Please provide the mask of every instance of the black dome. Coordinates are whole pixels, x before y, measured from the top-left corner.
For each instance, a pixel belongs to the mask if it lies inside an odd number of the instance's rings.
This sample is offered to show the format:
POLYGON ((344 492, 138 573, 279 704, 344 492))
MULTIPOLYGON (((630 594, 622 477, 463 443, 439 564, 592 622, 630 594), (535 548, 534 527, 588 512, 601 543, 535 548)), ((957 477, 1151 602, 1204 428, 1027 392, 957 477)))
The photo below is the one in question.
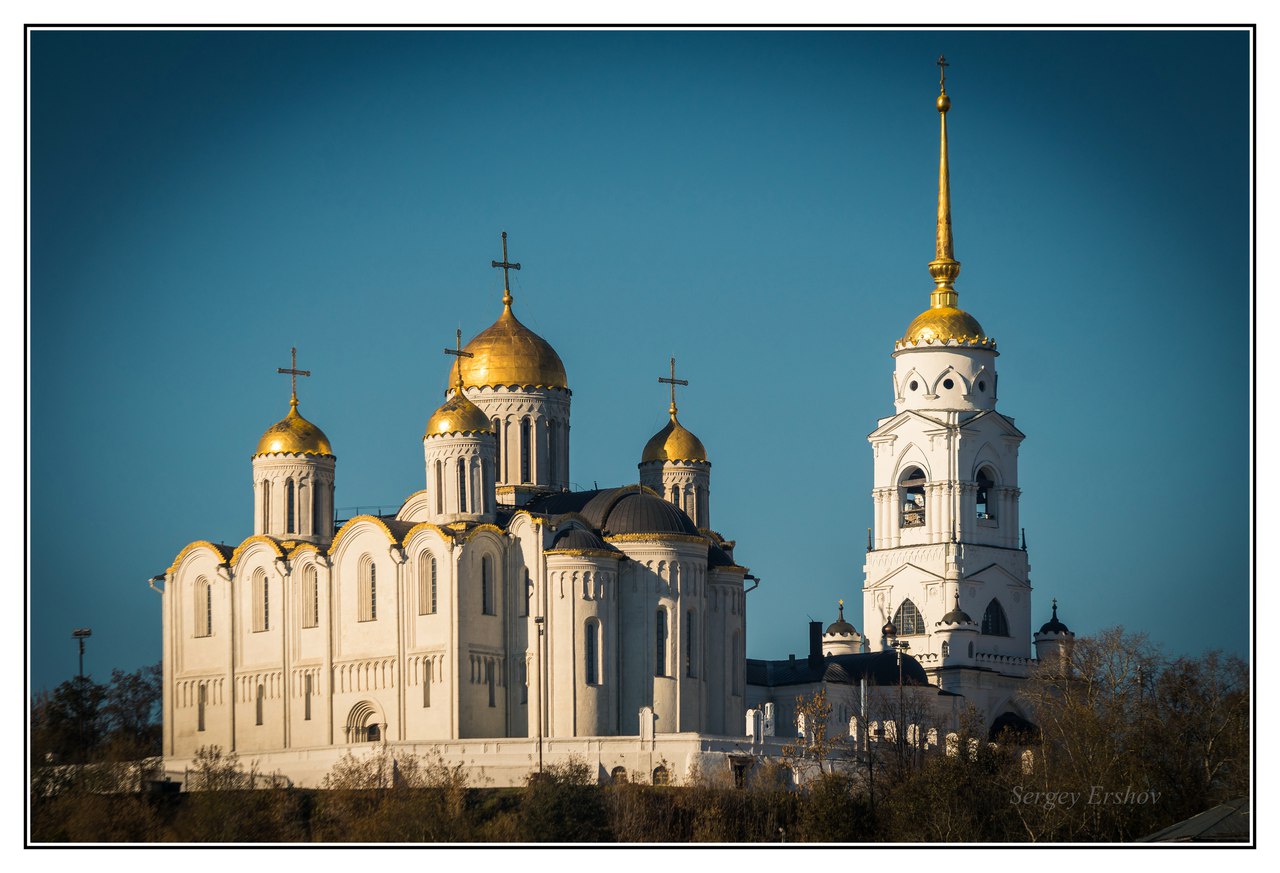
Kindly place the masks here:
POLYGON ((1056 598, 1053 602, 1053 610, 1051 620, 1043 625, 1040 629, 1039 633, 1044 634, 1058 633, 1065 634, 1071 633, 1066 625, 1059 620, 1057 614, 1057 605, 1056 598))
POLYGON ((587 520, 606 535, 666 533, 698 536, 697 527, 683 511, 649 491, 632 488, 601 491, 582 508, 581 513, 587 520))
POLYGON ((575 550, 587 550, 616 551, 613 547, 607 544, 599 537, 593 533, 581 528, 572 527, 560 530, 555 537, 551 546, 547 551, 575 550))

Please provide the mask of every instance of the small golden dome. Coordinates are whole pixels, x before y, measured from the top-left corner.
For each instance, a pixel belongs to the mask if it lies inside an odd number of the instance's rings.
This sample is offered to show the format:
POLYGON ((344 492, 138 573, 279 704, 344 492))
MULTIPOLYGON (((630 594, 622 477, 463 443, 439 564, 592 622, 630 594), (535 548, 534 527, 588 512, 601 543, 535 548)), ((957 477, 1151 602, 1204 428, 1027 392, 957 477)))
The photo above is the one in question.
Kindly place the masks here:
POLYGON ((994 345, 993 341, 986 335, 977 319, 968 313, 956 307, 944 305, 932 307, 915 318, 908 327, 901 342, 914 344, 922 342, 946 343, 952 340, 963 343, 968 341, 982 345, 994 345))
POLYGON ((567 378, 562 361, 549 343, 521 323, 513 314, 509 303, 497 321, 470 341, 464 350, 473 356, 455 360, 450 372, 449 384, 458 382, 460 364, 462 368, 461 377, 465 385, 484 387, 509 386, 552 388, 567 388, 567 378))
POLYGON ((425 432, 426 437, 458 433, 492 432, 492 426, 485 413, 469 400, 460 388, 428 419, 425 432))
POLYGON ((300 415, 297 410, 296 398, 291 401, 289 413, 284 419, 267 429, 258 443, 255 456, 274 454, 295 454, 333 456, 331 445, 326 436, 318 427, 300 415))
POLYGON ((707 462, 707 452, 702 442, 691 432, 681 425, 673 411, 667 425, 650 439, 643 450, 641 463, 656 461, 688 461, 707 462))

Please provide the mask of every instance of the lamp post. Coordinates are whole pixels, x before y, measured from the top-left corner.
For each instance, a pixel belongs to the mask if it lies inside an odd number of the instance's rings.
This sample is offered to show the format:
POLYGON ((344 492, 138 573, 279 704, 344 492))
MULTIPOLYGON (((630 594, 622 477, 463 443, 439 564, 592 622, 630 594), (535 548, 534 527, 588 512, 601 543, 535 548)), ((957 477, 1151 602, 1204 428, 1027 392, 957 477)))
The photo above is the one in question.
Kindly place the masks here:
POLYGON ((543 772, 543 716, 544 706, 543 683, 545 645, 544 646, 545 624, 545 616, 537 616, 534 620, 537 628, 538 644, 538 711, 537 715, 538 731, 538 772, 540 776, 543 772))
POLYGON ((84 679, 84 667, 85 639, 91 637, 92 633, 91 628, 86 627, 74 629, 72 637, 78 641, 79 659, 79 677, 84 679))
POLYGON ((899 706, 896 722, 895 738, 899 753, 899 766, 902 767, 905 763, 905 743, 906 739, 905 730, 905 709, 903 685, 903 652, 911 647, 909 641, 895 639, 890 639, 890 644, 896 652, 898 672, 899 706))

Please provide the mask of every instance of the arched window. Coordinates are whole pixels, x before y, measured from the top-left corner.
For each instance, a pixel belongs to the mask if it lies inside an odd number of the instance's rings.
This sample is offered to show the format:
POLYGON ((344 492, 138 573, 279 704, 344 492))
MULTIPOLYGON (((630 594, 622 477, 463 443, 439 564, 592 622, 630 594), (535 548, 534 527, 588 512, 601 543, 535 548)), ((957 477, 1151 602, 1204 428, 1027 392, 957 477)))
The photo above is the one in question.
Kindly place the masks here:
POLYGON ((616 784, 627 784, 628 778, 626 768, 622 766, 617 766, 612 769, 610 773, 611 781, 616 784))
POLYGON ((432 663, 430 659, 424 659, 423 664, 422 687, 423 685, 423 707, 428 709, 431 705, 431 688, 433 679, 432 670, 432 663))
POLYGON ((359 701, 350 711, 346 723, 345 730, 349 742, 355 743, 370 742, 378 742, 381 738, 380 715, 369 701, 359 701))
POLYGON ((295 502, 295 483, 290 477, 285 484, 286 518, 286 533, 293 533, 295 530, 296 521, 295 502))
POLYGON ((548 449, 548 482, 553 485, 557 480, 558 465, 557 463, 558 441, 558 422, 550 419, 547 423, 548 449))
POLYGON ((265 572, 262 568, 258 568, 253 572, 251 591, 253 599, 253 632, 268 631, 270 624, 270 606, 269 583, 265 572))
POLYGON ((323 503, 322 499, 323 487, 322 483, 314 482, 311 491, 312 497, 311 536, 318 536, 323 535, 323 503))
POLYGON ((949 644, 946 640, 941 643, 941 656, 945 658, 949 656, 949 644))
POLYGON ((892 621, 899 635, 905 635, 924 634, 926 631, 923 619, 915 604, 908 598, 899 607, 892 621))
POLYGON ((484 483, 484 465, 482 459, 478 459, 472 470, 472 503, 473 511, 477 513, 483 513, 487 511, 484 499, 485 492, 484 483))
POLYGON ((364 555, 359 562, 359 579, 358 594, 359 600, 358 621, 376 621, 376 566, 369 555, 364 555))
POLYGON ((264 711, 265 689, 263 684, 258 684, 256 696, 256 725, 260 726, 264 724, 264 711))
POLYGON ((518 663, 519 667, 520 702, 525 705, 528 701, 528 664, 524 657, 519 657, 518 663))
POLYGON ((458 511, 463 513, 467 512, 467 478, 466 461, 460 457, 457 462, 458 511))
POLYGON ((520 471, 522 483, 529 483, 531 479, 531 456, 532 448, 531 444, 532 430, 530 419, 526 417, 522 419, 520 427, 520 471))
POLYGON ((308 564, 303 568, 302 577, 302 627, 307 628, 313 628, 318 626, 319 603, 317 571, 313 565, 308 564))
POLYGON ((997 599, 993 598, 988 605, 983 615, 981 633, 985 635, 1004 636, 1010 636, 1007 618, 1005 612, 997 599))
POLYGON ((443 477, 443 463, 438 459, 435 464, 436 505, 436 510, 438 514, 443 514, 444 510, 443 477))
POLYGON ((685 664, 687 677, 696 677, 696 631, 695 614, 693 610, 687 610, 685 620, 685 664))
POLYGON ((198 708, 197 731, 206 731, 207 684, 201 682, 198 687, 198 708))
POLYGON ((494 664, 493 660, 486 660, 484 673, 488 694, 488 707, 496 707, 495 677, 494 664))
POLYGON ((652 784, 656 786, 664 786, 669 784, 670 780, 669 772, 665 766, 660 765, 652 771, 652 784))
POLYGON ((925 525, 925 496, 924 487, 926 479, 925 474, 919 467, 913 467, 908 470, 900 480, 899 490, 901 498, 901 527, 916 527, 925 525))
POLYGON ((600 646, 600 622, 593 618, 587 620, 585 625, 584 642, 585 668, 584 672, 586 685, 600 685, 600 666, 599 662, 600 646))
POLYGON ((655 615, 655 676, 662 677, 667 676, 667 652, 668 638, 667 613, 665 609, 659 608, 655 615))
POLYGON ((482 558, 481 564, 482 574, 481 584, 482 594, 482 614, 491 615, 496 614, 494 599, 492 561, 487 555, 482 558))
POLYGON ((677 485, 673 485, 671 489, 671 501, 677 508, 681 508, 681 493, 679 488, 677 485))
POLYGON ((982 519, 996 519, 995 508, 992 492, 995 485, 994 479, 989 469, 985 467, 978 472, 976 495, 975 501, 977 518, 982 519))
POLYGON ((264 479, 262 485, 262 527, 264 531, 270 531, 270 481, 264 479))
POLYGON ((311 720, 313 687, 313 677, 311 673, 306 673, 304 679, 304 720, 311 720))
POLYGON ((195 586, 195 636, 200 637, 212 636, 212 591, 210 582, 202 576, 197 579, 195 586))
POLYGON ((696 520, 696 525, 701 529, 709 528, 708 511, 708 497, 706 488, 703 487, 696 490, 697 499, 696 508, 697 517, 696 520))
POLYGON ((418 597, 419 615, 435 614, 437 610, 437 567, 436 560, 430 552, 425 552, 419 557, 418 566, 419 578, 418 597))

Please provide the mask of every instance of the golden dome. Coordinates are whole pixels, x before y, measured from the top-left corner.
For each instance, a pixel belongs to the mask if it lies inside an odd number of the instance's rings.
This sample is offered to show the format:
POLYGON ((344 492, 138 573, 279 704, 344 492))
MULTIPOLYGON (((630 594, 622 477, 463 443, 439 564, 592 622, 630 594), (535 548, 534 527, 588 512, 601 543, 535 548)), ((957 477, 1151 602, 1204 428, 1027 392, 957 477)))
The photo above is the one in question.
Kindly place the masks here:
POLYGON ((972 315, 954 306, 944 305, 931 307, 915 318, 908 327, 902 342, 915 344, 923 342, 928 343, 947 343, 952 340, 962 343, 970 342, 982 345, 994 345, 994 341, 987 337, 980 324, 972 315))
POLYGON ((425 432, 425 437, 457 433, 491 432, 491 423, 483 412, 465 396, 459 387, 455 392, 428 420, 425 432))
POLYGON ((285 418, 267 429, 258 443, 255 456, 274 454, 295 454, 333 456, 331 445, 324 433, 315 425, 300 415, 297 410, 297 397, 291 400, 289 412, 285 418))
POLYGON ((549 343, 521 323, 513 314, 509 303, 497 321, 470 341, 464 350, 473 356, 456 359, 450 371, 449 384, 458 382, 460 364, 462 368, 461 377, 465 385, 483 387, 511 386, 567 389, 567 378, 562 361, 549 343))
POLYGON ((708 462, 707 453, 703 444, 695 435, 680 424, 674 411, 667 425, 650 439, 643 450, 641 464, 653 461, 687 461, 708 462))

